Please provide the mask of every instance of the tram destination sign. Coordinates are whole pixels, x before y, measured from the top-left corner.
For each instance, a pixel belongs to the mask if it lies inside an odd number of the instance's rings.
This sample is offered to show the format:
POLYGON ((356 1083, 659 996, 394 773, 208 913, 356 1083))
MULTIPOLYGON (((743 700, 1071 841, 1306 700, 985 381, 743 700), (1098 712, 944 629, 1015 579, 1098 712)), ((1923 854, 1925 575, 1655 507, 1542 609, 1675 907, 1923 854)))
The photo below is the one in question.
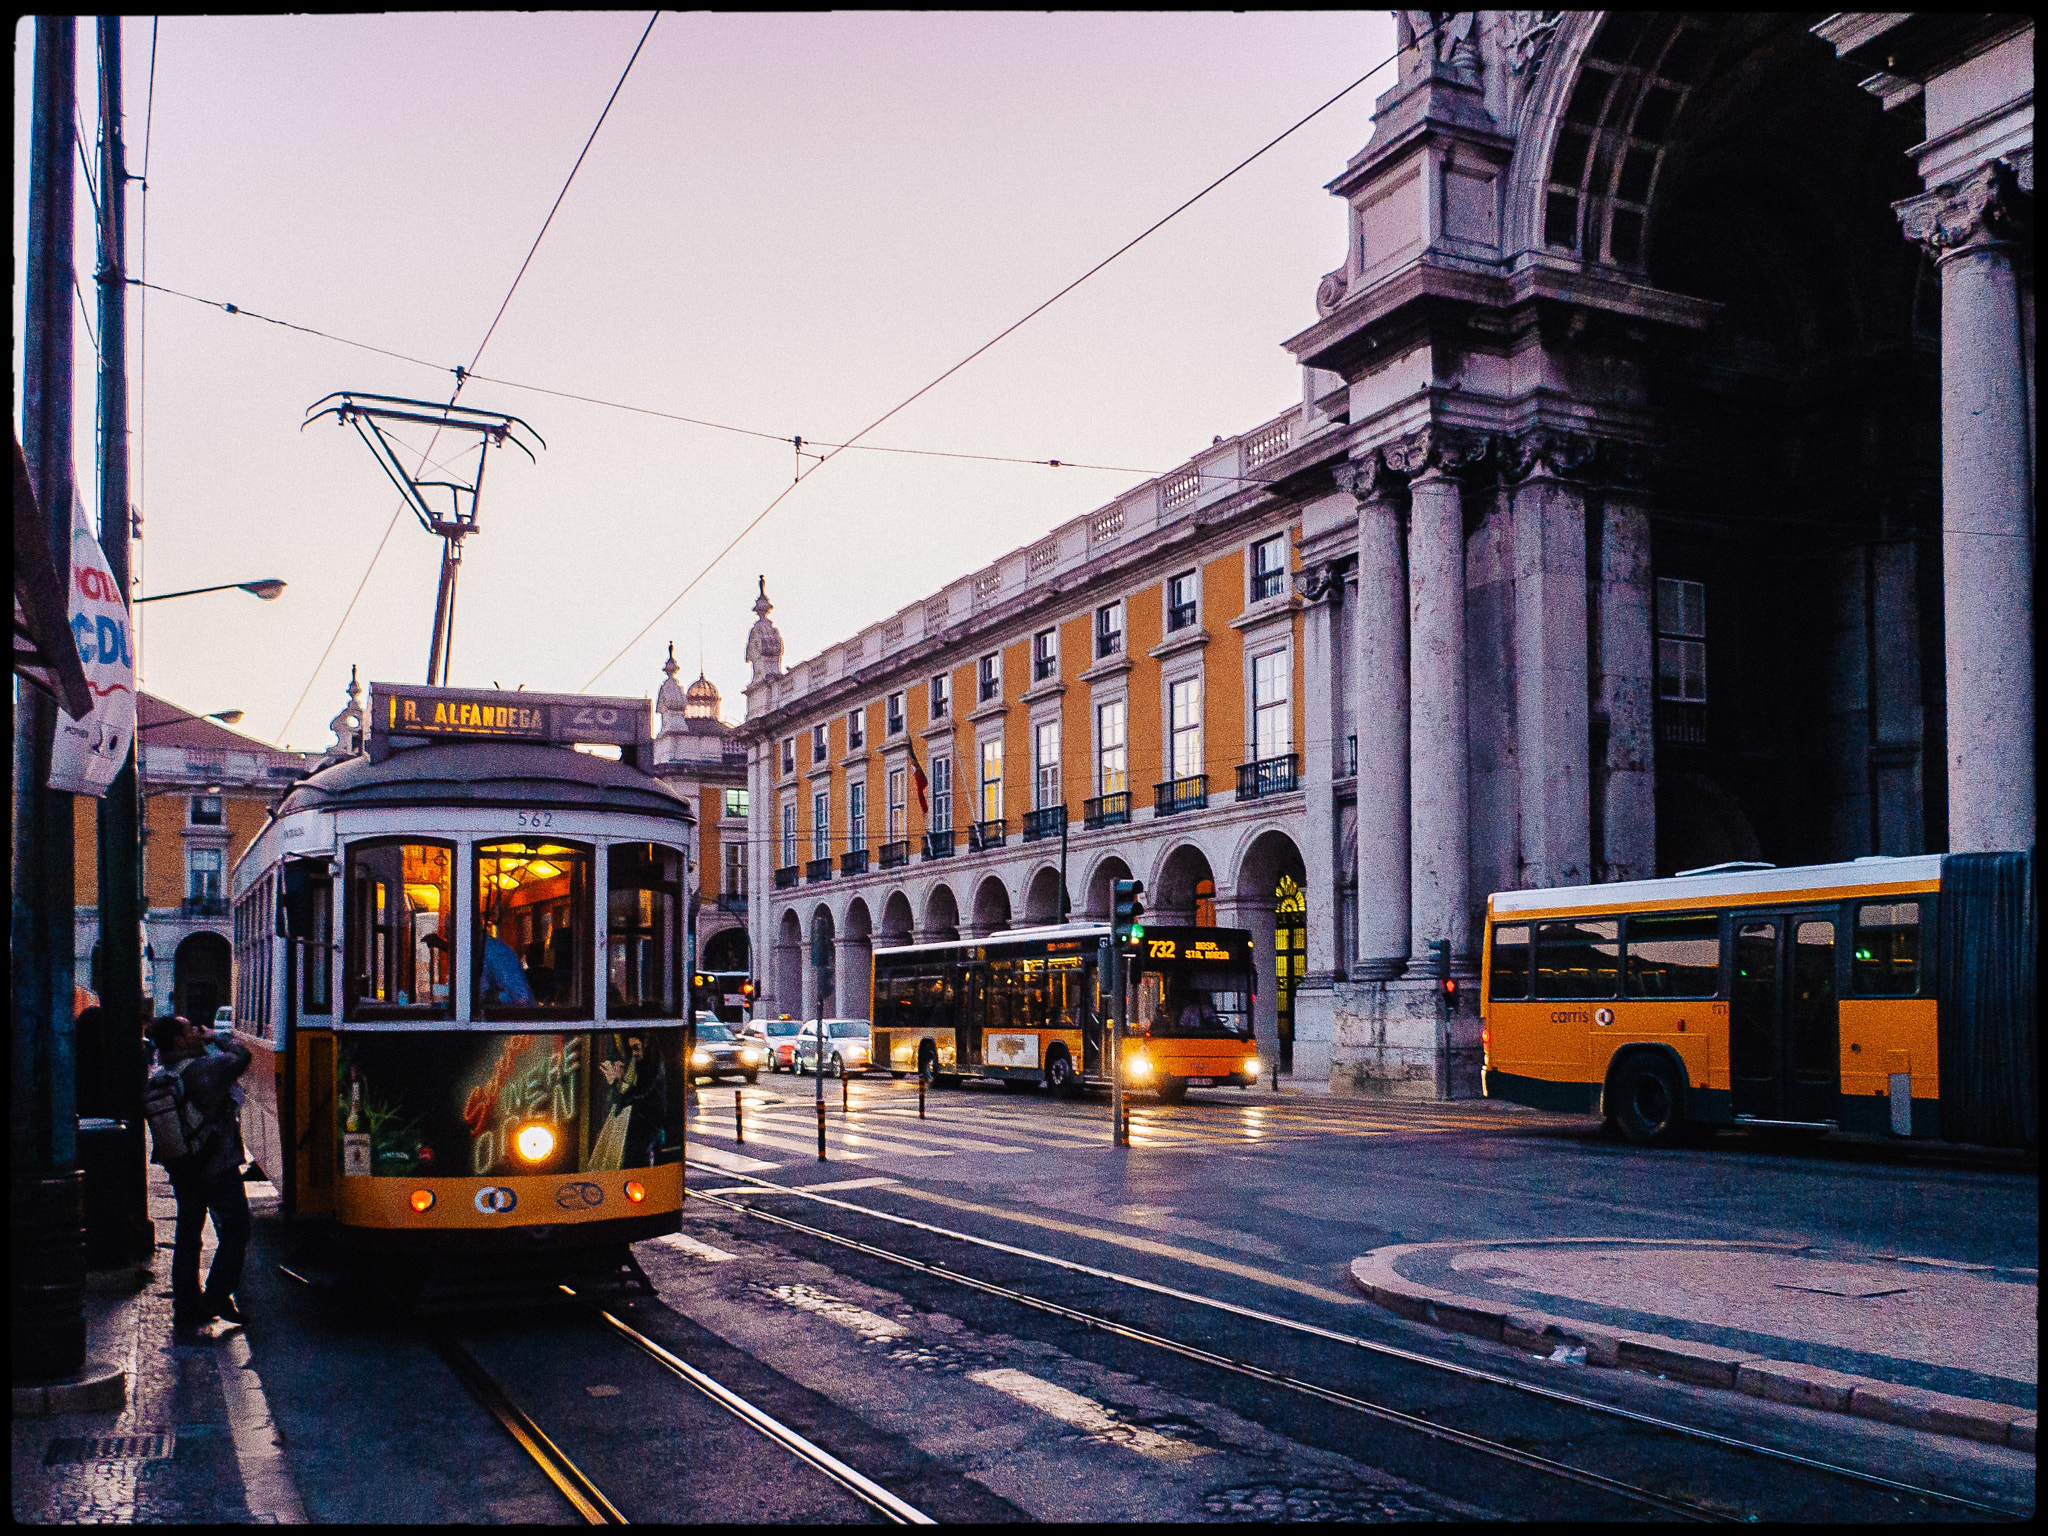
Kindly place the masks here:
POLYGON ((652 742, 650 706, 646 699, 477 689, 455 689, 371 683, 370 726, 374 736, 437 739, 506 740, 558 745, 607 744, 632 747, 652 742))

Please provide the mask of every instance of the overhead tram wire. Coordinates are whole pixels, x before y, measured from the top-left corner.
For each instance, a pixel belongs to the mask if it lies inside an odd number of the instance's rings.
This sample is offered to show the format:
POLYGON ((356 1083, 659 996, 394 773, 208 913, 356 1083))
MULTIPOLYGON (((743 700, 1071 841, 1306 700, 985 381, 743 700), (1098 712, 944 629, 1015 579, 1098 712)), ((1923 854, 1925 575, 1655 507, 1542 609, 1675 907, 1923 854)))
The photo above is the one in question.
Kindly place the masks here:
MULTIPOLYGON (((807 471, 802 471, 759 512, 621 649, 582 685, 588 690, 636 645, 808 476, 949 379, 1208 195, 1399 58, 1401 49, 1397 50, 1286 129, 983 344, 877 418, 842 445, 833 448, 807 471)), ((1418 43, 1435 30, 1434 25, 1415 39, 1418 43)))
MULTIPOLYGON (((453 407, 477 362, 483 355, 609 114, 659 18, 659 10, 651 16, 539 230, 467 368, 456 368, 456 382, 448 404, 453 407)), ((384 549, 407 506, 403 501, 396 507, 359 584, 299 696, 278 732, 281 741, 305 702, 354 611, 384 549)), ((424 464, 440 435, 438 427, 421 459, 424 464)))

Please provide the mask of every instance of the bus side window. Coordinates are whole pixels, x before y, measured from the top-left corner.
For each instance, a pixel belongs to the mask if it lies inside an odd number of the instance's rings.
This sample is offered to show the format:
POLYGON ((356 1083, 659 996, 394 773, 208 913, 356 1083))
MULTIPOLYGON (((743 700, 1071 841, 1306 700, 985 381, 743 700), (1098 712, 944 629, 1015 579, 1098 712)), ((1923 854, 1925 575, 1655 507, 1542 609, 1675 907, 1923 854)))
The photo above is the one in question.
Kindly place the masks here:
POLYGON ((1611 919, 1586 919, 1574 921, 1545 923, 1538 926, 1535 969, 1536 997, 1544 999, 1592 999, 1613 997, 1617 990, 1619 966, 1619 923, 1611 919))
POLYGON ((1488 996, 1492 1000, 1526 1000, 1529 995, 1529 928, 1525 925, 1503 926, 1494 929, 1488 996))
POLYGON ((1627 995, 1631 997, 1684 999, 1713 998, 1718 992, 1720 960, 1720 919, 1713 914, 1631 916, 1627 932, 1627 995))
POLYGON ((1853 946, 1852 991, 1860 995, 1914 996, 1919 994, 1922 959, 1920 904, 1917 900, 1888 904, 1861 904, 1857 907, 1853 946))

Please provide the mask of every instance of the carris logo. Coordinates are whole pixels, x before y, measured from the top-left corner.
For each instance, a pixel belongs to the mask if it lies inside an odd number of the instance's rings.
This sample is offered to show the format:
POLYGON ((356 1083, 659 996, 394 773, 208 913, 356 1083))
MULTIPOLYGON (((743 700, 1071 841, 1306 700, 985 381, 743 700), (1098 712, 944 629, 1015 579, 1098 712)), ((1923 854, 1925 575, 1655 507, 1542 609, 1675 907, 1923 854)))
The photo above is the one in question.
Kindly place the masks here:
POLYGON ((1613 1025, 1615 1016, 1612 1009, 1603 1007, 1595 1011, 1595 1022, 1602 1027, 1613 1025))
POLYGON ((555 1196, 558 1207, 565 1210, 588 1209, 601 1205, 604 1197, 600 1185, 588 1182, 574 1182, 559 1186, 555 1196))
POLYGON ((478 1212, 486 1214, 500 1214, 511 1211, 517 1204, 516 1192, 510 1188, 499 1186, 486 1186, 477 1191, 473 1203, 478 1212))

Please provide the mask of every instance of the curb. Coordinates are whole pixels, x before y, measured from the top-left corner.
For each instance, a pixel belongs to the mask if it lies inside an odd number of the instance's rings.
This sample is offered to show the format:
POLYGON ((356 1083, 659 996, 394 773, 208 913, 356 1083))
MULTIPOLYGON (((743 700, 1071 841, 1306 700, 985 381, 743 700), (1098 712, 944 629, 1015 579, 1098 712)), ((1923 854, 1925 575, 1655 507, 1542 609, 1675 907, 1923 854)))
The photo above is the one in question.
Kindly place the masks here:
POLYGON ((1547 1313, 1509 1308, 1425 1285, 1398 1274, 1394 1262, 1403 1255, 1431 1250, 1581 1245, 1606 1247, 1729 1248, 1797 1253, 1806 1245, 1711 1241, 1614 1238, 1406 1244, 1380 1248, 1353 1260, 1348 1270, 1355 1286, 1370 1300, 1401 1317, 1528 1351, 1547 1351, 1558 1346, 1584 1347, 1588 1365, 1649 1371, 1678 1380, 1756 1397, 2035 1453, 2036 1410, 1972 1399, 1671 1337, 1612 1328, 1547 1313))
POLYGON ((89 1363, 85 1371, 65 1380, 41 1385, 15 1385, 12 1389, 12 1414, 19 1418, 90 1412, 118 1412, 126 1406, 126 1371, 120 1367, 89 1363))

